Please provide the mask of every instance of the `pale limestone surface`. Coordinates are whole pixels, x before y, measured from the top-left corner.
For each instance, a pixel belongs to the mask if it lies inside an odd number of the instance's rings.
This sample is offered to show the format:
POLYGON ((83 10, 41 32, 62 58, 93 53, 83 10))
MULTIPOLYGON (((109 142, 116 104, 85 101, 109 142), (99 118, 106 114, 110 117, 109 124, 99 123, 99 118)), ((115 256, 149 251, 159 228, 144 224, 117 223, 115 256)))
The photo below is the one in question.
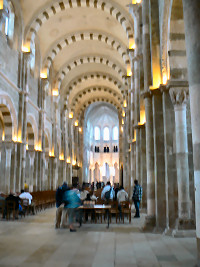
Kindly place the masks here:
POLYGON ((85 224, 75 233, 70 233, 68 229, 54 230, 54 220, 55 208, 40 213, 37 215, 24 218, 17 221, 0 221, 0 267, 24 266, 37 267, 41 266, 48 267, 55 266, 64 267, 73 267, 77 266, 86 267, 121 267, 138 266, 136 267, 155 266, 167 266, 171 267, 180 266, 195 266, 196 252, 196 243, 195 238, 173 238, 159 234, 147 233, 142 233, 140 229, 144 222, 144 214, 139 220, 133 219, 131 225, 125 219, 125 224, 120 224, 116 225, 113 220, 109 230, 106 229, 106 224, 85 224))

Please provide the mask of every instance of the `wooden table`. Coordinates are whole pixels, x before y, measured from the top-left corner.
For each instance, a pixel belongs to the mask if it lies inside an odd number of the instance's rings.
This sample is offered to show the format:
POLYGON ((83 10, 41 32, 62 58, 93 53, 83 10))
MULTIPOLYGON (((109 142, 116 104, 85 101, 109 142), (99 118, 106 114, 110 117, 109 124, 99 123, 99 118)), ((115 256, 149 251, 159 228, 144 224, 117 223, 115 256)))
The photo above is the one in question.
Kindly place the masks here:
POLYGON ((109 228, 109 210, 111 209, 111 205, 92 205, 88 204, 90 205, 83 205, 79 207, 79 209, 86 210, 95 210, 93 211, 98 210, 100 209, 105 210, 107 211, 107 215, 108 223, 107 228, 109 228))

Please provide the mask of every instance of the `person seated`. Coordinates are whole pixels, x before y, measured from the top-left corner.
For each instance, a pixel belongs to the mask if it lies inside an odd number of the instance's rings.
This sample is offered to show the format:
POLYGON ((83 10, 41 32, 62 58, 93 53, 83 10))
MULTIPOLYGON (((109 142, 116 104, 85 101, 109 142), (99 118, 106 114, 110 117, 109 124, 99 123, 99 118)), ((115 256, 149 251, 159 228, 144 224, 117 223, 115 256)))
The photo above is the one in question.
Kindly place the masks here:
POLYGON ((15 194, 11 191, 7 198, 5 200, 5 211, 4 216, 8 215, 7 214, 7 203, 11 201, 11 202, 15 203, 15 208, 16 214, 15 219, 16 219, 18 218, 19 206, 20 199, 19 196, 13 195, 15 194))
POLYGON ((86 198, 88 193, 89 195, 89 193, 85 188, 85 186, 84 183, 80 192, 80 197, 81 201, 84 201, 86 198))
POLYGON ((28 192, 28 189, 27 186, 25 190, 23 190, 22 188, 21 193, 19 196, 20 199, 28 199, 29 203, 30 204, 26 207, 29 207, 33 215, 35 214, 34 210, 34 206, 32 204, 32 199, 33 199, 32 195, 28 192))
POLYGON ((115 193, 113 187, 112 188, 109 180, 106 185, 103 189, 101 193, 101 199, 103 200, 110 201, 108 200, 113 200, 115 196, 115 193))
POLYGON ((118 207, 120 215, 120 218, 122 218, 122 213, 121 202, 129 200, 128 199, 128 193, 124 190, 123 186, 120 186, 120 188, 117 194, 118 207))

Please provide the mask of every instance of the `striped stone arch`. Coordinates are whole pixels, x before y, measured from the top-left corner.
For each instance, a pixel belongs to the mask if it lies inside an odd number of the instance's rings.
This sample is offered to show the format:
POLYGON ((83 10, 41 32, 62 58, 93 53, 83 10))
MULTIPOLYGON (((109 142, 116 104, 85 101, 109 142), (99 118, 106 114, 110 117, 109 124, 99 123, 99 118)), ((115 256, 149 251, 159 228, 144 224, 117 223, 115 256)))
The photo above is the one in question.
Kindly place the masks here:
POLYGON ((185 33, 184 26, 183 13, 183 9, 182 0, 171 0, 170 13, 169 21, 169 25, 170 31, 169 29, 168 47, 169 63, 170 73, 170 77, 171 79, 182 80, 188 80, 187 63, 186 54, 185 33))
POLYGON ((93 103, 98 102, 102 102, 109 103, 114 106, 115 106, 119 113, 122 112, 122 109, 119 103, 116 103, 115 101, 105 97, 94 97, 96 98, 91 98, 85 102, 81 108, 80 108, 76 114, 77 114, 77 118, 78 118, 80 122, 80 118, 84 113, 86 108, 93 103))
POLYGON ((5 141, 10 140, 12 140, 15 136, 17 139, 17 114, 13 104, 12 101, 9 96, 5 95, 0 95, 0 111, 2 114, 4 126, 5 141))
POLYGON ((78 66, 85 64, 92 63, 101 64, 106 65, 116 71, 117 75, 120 75, 121 78, 123 79, 123 78, 126 74, 126 72, 124 68, 118 66, 118 63, 113 62, 113 61, 108 58, 99 56, 84 56, 86 57, 82 57, 75 59, 63 67, 59 72, 55 80, 58 82, 57 87, 60 89, 61 84, 66 75, 72 70, 78 66))
POLYGON ((79 102, 79 98, 82 98, 82 96, 88 94, 98 92, 102 92, 109 93, 113 99, 114 99, 121 104, 122 107, 123 105, 123 100, 122 96, 112 89, 104 86, 98 87, 93 86, 91 87, 86 88, 80 92, 77 93, 73 99, 71 104, 70 106, 73 112, 75 107, 79 102))
POLYGON ((58 2, 53 0, 42 8, 40 8, 40 13, 35 16, 36 17, 32 18, 25 31, 25 36, 26 36, 25 40, 29 40, 34 39, 34 38, 36 34, 39 30, 42 25, 53 16, 58 13, 67 10, 67 9, 84 7, 98 9, 108 13, 110 15, 114 17, 122 26, 125 32, 126 32, 127 38, 133 38, 133 22, 127 19, 127 17, 130 17, 129 13, 118 8, 115 5, 111 0, 108 2, 104 0, 65 0, 58 2))
MULTIPOLYGON (((123 95, 124 91, 124 84, 122 83, 115 77, 107 73, 94 72, 92 73, 88 73, 75 78, 73 81, 71 81, 66 92, 67 95, 69 95, 72 90, 78 85, 86 81, 94 79, 103 79, 110 82, 114 82, 113 83, 122 93, 123 95)), ((127 83, 126 85, 128 85, 127 83)))
POLYGON ((123 60, 125 64, 129 64, 130 62, 129 57, 127 54, 127 47, 126 47, 118 41, 117 41, 115 37, 109 36, 108 34, 104 33, 96 32, 92 31, 88 31, 86 32, 82 32, 74 33, 62 38, 60 41, 56 42, 48 52, 44 59, 44 67, 49 69, 55 57, 66 47, 74 43, 81 41, 86 41, 91 40, 102 42, 108 45, 113 49, 117 51, 123 59, 123 60))

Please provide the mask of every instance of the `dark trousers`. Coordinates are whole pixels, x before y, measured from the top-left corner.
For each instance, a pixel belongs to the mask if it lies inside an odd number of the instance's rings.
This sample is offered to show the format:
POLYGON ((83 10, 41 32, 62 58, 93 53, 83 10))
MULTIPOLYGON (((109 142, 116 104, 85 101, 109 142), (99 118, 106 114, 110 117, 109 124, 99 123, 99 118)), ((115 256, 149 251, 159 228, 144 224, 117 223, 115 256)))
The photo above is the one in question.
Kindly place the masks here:
POLYGON ((135 217, 140 217, 139 207, 140 205, 140 201, 138 200, 134 200, 134 203, 136 211, 135 217))

